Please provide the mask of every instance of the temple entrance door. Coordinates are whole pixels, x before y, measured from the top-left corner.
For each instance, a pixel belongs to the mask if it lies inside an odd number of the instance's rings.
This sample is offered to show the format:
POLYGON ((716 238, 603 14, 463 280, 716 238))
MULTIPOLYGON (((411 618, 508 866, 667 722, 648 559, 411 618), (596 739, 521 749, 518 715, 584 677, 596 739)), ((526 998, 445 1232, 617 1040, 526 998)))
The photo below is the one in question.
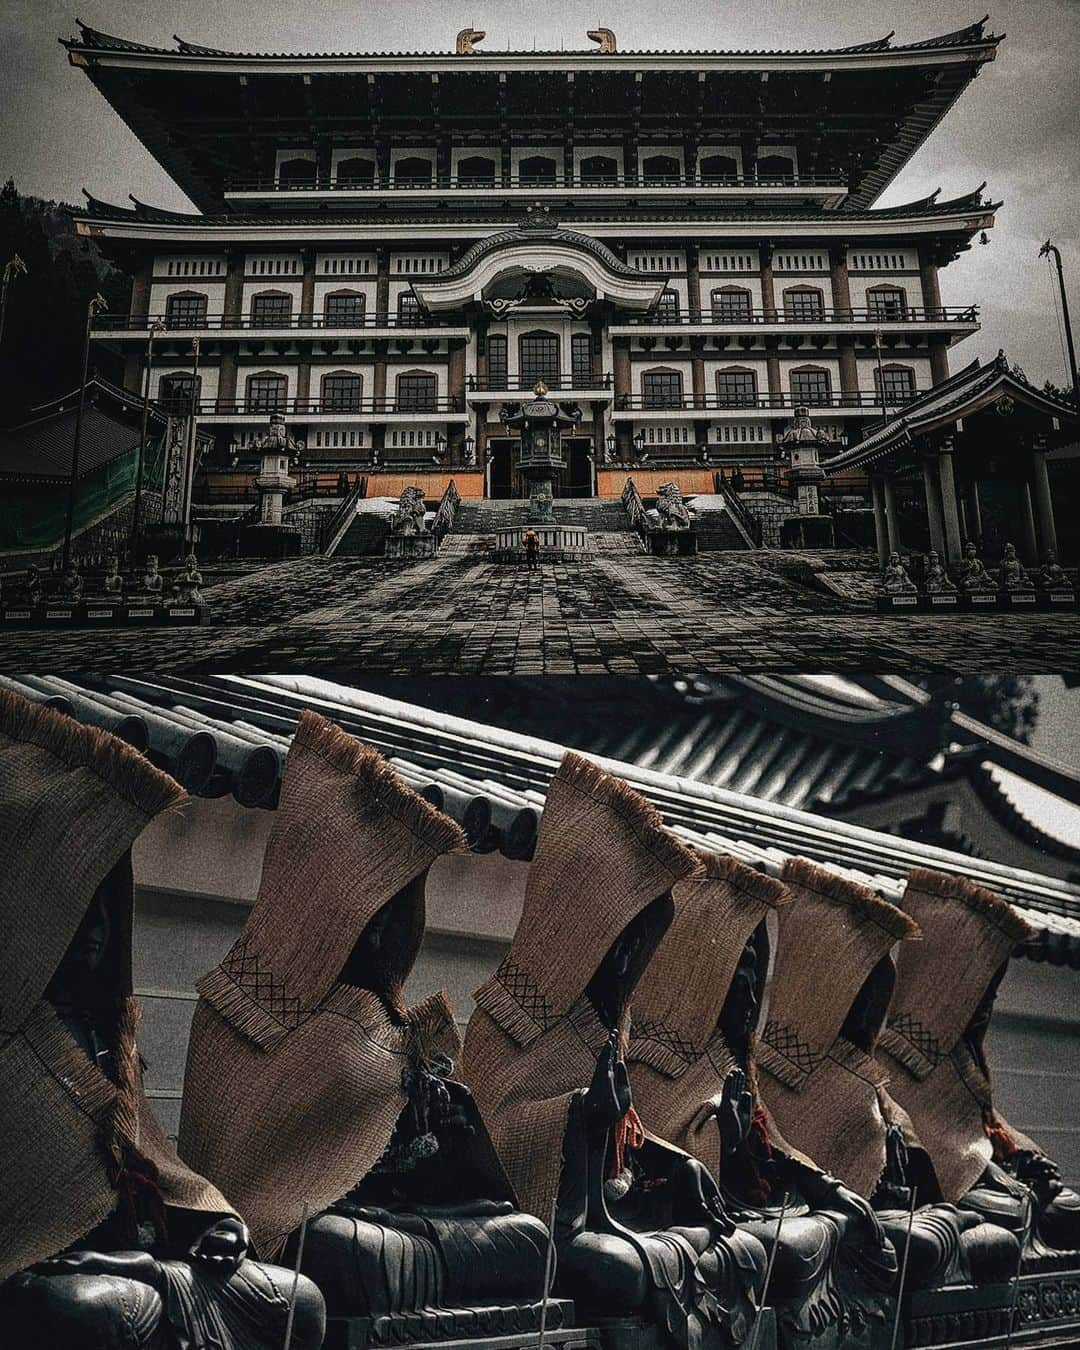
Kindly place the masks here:
POLYGON ((979 479, 977 485, 982 532, 980 550, 983 557, 994 562, 1000 558, 1006 543, 1013 543, 1023 558, 1025 551, 1025 533, 1021 504, 1021 485, 1018 481, 1000 477, 979 479))
POLYGON ((562 497, 590 497, 594 494, 592 464, 588 457, 592 446, 592 439, 588 437, 573 437, 563 436, 562 444, 567 464, 558 493, 562 497))
POLYGON ((490 470, 490 496, 494 499, 508 499, 521 494, 515 491, 514 480, 521 476, 513 470, 513 461, 516 453, 517 438, 489 438, 488 445, 492 455, 490 470))

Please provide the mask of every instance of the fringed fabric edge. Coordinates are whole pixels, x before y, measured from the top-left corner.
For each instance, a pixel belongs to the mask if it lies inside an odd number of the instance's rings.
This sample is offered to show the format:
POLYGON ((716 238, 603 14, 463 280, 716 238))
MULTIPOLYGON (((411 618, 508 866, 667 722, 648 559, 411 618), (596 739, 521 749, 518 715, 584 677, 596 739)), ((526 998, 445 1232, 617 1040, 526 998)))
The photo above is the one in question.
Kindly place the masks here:
POLYGON ((454 1018, 453 1009, 448 992, 443 988, 406 1010, 406 1018, 419 1044, 422 1055, 428 1051, 448 1053, 455 1061, 461 1050, 462 1040, 454 1018))
POLYGON ((782 879, 786 884, 799 886, 835 903, 849 907, 883 929, 898 940, 920 938, 921 932, 916 922, 896 906, 879 898, 867 887, 837 875, 805 858, 789 858, 782 869, 782 879))
POLYGON ((786 1086, 796 1091, 800 1091, 808 1080, 812 1071, 802 1067, 796 1063, 763 1036, 758 1041, 756 1047, 756 1063, 759 1068, 763 1068, 786 1086))
POLYGON ((270 1050, 284 1038, 290 1028, 275 1018, 246 991, 242 988, 223 966, 219 965, 202 977, 196 984, 196 993, 236 1030, 264 1050, 270 1050))
POLYGON ((548 1018, 541 1022, 536 1020, 510 991, 497 973, 474 990, 473 996, 476 1006, 485 1012, 521 1047, 529 1046, 548 1026, 548 1018))
POLYGON ((140 752, 110 733, 83 724, 69 716, 31 701, 11 691, 0 688, 0 735, 16 742, 32 744, 70 768, 83 768, 94 774, 148 818, 187 800, 187 793, 174 779, 151 764, 140 752))
POLYGON ((909 873, 905 898, 908 890, 916 890, 943 900, 957 900, 974 912, 986 917, 1015 943, 1028 942, 1036 936, 1035 930, 1021 918, 1007 901, 993 892, 962 877, 952 876, 916 867, 909 873))
POLYGON ((643 845, 672 876, 675 881, 704 875, 703 864, 692 850, 683 845, 665 826, 658 810, 631 786, 582 756, 567 751, 552 782, 563 784, 603 804, 621 817, 630 827, 643 845))
POLYGON ((104 1124, 107 1117, 114 1109, 119 1095, 118 1088, 75 1043, 53 1007, 42 999, 34 1008, 23 1024, 19 1033, 47 1071, 69 1096, 80 1110, 104 1124))
MULTIPOLYGON (((301 715, 289 754, 308 752, 316 754, 337 771, 356 780, 357 791, 371 798, 378 807, 390 813, 437 856, 448 852, 468 853, 467 838, 460 826, 407 786, 387 759, 376 750, 364 744, 333 723, 310 710, 305 710, 301 715)), ((288 760, 283 783, 288 785, 288 760)))
POLYGON ((904 1035, 894 1025, 887 1025, 880 1035, 878 1045, 906 1068, 917 1080, 922 1081, 933 1071, 940 1059, 933 1059, 926 1054, 913 1042, 904 1035))
POLYGON ((718 881, 725 882, 748 898, 776 909, 790 901, 788 888, 783 881, 773 878, 729 855, 701 852, 699 856, 704 864, 705 872, 699 880, 718 881))
POLYGON ((626 1059, 631 1063, 637 1063, 649 1067, 670 1079, 676 1079, 684 1075, 694 1060, 682 1054, 669 1044, 648 1035, 635 1037, 632 1034, 626 1059))

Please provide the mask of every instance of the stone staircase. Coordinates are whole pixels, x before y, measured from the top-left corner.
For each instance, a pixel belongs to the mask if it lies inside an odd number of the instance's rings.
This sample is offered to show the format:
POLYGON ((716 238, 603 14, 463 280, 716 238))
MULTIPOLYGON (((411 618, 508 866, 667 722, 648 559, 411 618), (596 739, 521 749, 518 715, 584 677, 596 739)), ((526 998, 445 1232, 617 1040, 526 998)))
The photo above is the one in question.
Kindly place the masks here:
POLYGON ((374 512, 361 512, 356 515, 338 544, 332 556, 336 558, 363 556, 382 555, 389 530, 388 517, 374 512))
POLYGON ((700 552, 717 551, 746 550, 749 546, 728 511, 721 509, 699 508, 695 507, 696 514, 695 527, 700 552))
MULTIPOLYGON (((523 501, 484 500, 462 502, 456 513, 453 529, 454 534, 493 535, 497 530, 525 525, 528 514, 528 503, 523 501)), ((619 501, 591 498, 554 499, 552 506, 556 523, 587 528, 592 532, 615 533, 630 532, 629 520, 619 501)))

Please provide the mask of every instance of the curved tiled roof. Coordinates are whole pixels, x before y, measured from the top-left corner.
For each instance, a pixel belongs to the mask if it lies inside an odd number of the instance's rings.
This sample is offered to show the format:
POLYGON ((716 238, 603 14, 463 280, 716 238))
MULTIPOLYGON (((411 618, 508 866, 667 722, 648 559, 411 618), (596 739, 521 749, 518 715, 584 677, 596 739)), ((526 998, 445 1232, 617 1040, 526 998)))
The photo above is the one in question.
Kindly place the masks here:
POLYGON ((528 224, 499 231, 476 242, 456 262, 433 277, 428 284, 436 285, 455 280, 468 274, 479 261, 491 253, 519 244, 540 241, 550 244, 562 244, 593 255, 610 273, 629 279, 648 280, 645 274, 623 262, 609 247, 594 237, 553 224, 549 225, 533 225, 528 224))

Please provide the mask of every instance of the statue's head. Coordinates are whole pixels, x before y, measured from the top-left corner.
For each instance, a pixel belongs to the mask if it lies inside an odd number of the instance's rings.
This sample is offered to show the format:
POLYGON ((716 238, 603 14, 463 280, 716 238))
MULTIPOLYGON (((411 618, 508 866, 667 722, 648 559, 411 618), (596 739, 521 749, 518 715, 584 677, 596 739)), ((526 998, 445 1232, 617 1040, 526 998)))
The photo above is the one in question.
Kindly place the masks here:
POLYGON ((146 561, 146 567, 148 572, 157 572, 159 562, 158 555, 152 554, 148 554, 146 561))
POLYGON ((1011 543, 1006 543, 1003 552, 1003 557, 1008 560, 1014 560, 1016 556, 1015 546, 1011 543))
POLYGON ((975 559, 977 551, 974 541, 969 540, 966 544, 964 550, 965 556, 970 559, 975 559))
POLYGON ((119 568, 119 560, 116 554, 109 554, 107 565, 109 574, 112 575, 118 572, 119 568))
POLYGON ((609 949, 586 988, 586 994, 600 1019, 610 1031, 618 1028, 633 990, 674 916, 674 902, 669 891, 651 902, 626 925, 609 949))
POLYGON ((197 556, 193 551, 186 556, 185 562, 189 570, 197 570, 198 562, 197 556))
POLYGON ((366 924, 355 943, 340 975, 340 982, 369 990, 378 995, 391 1012, 404 1007, 403 991, 404 983, 416 960, 423 938, 426 914, 425 897, 426 873, 422 873, 384 904, 366 924))
POLYGON ((928 553, 927 558, 928 565, 931 567, 936 567, 939 563, 939 555, 936 550, 931 549, 928 553))
POLYGON ((899 567, 901 563, 899 552, 892 552, 889 556, 889 565, 894 568, 899 567))
POLYGON ((1047 549, 1045 555, 1044 561, 1046 566, 1054 566, 1057 562, 1057 555, 1055 549, 1047 549))

